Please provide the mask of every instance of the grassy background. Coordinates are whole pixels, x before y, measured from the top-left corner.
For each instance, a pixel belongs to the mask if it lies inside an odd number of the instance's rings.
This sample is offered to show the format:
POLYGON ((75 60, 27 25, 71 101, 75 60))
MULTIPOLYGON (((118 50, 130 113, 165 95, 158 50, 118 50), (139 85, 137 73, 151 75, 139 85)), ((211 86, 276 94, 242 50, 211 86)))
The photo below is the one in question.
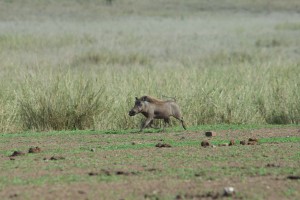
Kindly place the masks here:
POLYGON ((133 105, 134 97, 146 94, 160 97, 167 96, 176 97, 188 126, 203 124, 230 123, 239 124, 282 124, 299 123, 300 119, 300 47, 299 1, 269 1, 229 0, 220 2, 191 0, 185 1, 174 0, 136 1, 129 0, 115 1, 110 5, 103 1, 90 0, 86 1, 57 0, 48 1, 32 0, 17 1, 11 0, 0 0, 0 132, 14 132, 27 130, 96 129, 107 129, 111 130, 137 128, 142 117, 130 118, 127 113, 133 105))

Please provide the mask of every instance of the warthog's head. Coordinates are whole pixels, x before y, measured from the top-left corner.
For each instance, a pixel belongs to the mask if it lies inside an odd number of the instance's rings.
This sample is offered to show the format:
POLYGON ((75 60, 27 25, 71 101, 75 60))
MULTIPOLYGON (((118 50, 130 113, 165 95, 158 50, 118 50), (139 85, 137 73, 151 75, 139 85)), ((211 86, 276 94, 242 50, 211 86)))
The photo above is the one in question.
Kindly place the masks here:
POLYGON ((129 111, 129 116, 133 116, 143 111, 144 110, 145 102, 143 99, 139 99, 136 97, 135 96, 136 100, 135 98, 135 104, 133 108, 129 111))

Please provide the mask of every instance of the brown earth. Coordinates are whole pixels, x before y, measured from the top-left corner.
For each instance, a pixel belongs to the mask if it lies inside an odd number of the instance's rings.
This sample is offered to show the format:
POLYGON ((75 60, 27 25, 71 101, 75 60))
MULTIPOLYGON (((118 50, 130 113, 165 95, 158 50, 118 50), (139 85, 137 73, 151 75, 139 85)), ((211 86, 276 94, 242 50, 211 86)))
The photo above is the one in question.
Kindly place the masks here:
MULTIPOLYGON (((300 164, 300 144, 295 142, 281 143, 265 143, 258 145, 244 145, 236 144, 230 147, 201 148, 201 141, 206 140, 205 132, 195 132, 187 131, 180 133, 108 134, 78 134, 73 136, 67 135, 48 135, 30 138, 22 137, 9 139, 1 144, 2 152, 0 156, 1 169, 0 174, 0 199, 153 199, 224 199, 224 187, 233 187, 236 192, 231 198, 236 199, 296 199, 300 198, 299 168, 300 164), (172 148, 156 148, 155 144, 164 141, 199 141, 199 145, 172 146, 172 148), (12 154, 11 149, 19 149, 24 151, 31 146, 38 146, 44 150, 36 154, 27 154, 23 156, 17 156, 11 161, 8 156, 12 154), (154 143, 145 147, 137 148, 142 144, 154 143), (114 146, 120 145, 120 149, 110 149, 114 146), (96 151, 90 151, 92 147, 96 151)), ((273 129, 222 131, 218 131, 216 136, 208 140, 208 142, 216 140, 243 140, 248 141, 249 138, 263 138, 300 136, 299 128, 277 128, 273 129)))

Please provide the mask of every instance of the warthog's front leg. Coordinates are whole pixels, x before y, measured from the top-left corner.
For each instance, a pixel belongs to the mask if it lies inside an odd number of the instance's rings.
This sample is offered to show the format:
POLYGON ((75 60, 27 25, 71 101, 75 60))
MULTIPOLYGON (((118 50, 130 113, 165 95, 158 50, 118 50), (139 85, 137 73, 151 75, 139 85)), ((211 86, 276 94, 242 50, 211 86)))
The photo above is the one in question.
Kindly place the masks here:
POLYGON ((142 130, 148 126, 151 121, 152 123, 153 118, 147 118, 145 122, 142 124, 140 132, 141 131, 144 131, 142 130))

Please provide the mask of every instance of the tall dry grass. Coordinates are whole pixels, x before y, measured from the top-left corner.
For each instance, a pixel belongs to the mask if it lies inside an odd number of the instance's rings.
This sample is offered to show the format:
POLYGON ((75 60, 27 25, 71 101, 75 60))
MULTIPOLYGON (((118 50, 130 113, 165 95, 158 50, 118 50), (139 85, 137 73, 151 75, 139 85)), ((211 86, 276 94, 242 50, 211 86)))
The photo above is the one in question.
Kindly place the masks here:
POLYGON ((113 1, 111 6, 102 1, 73 1, 64 0, 64 2, 48 1, 0 2, 0 50, 0 132, 12 132, 28 130, 97 129, 126 129, 138 127, 143 117, 139 116, 132 118, 128 117, 128 111, 133 105, 135 96, 147 95, 176 97, 188 126, 204 124, 223 123, 247 124, 258 123, 285 124, 300 123, 300 91, 299 24, 297 11, 298 1, 291 0, 284 4, 275 0, 271 5, 266 1, 260 1, 261 6, 246 0, 237 2, 233 0, 225 1, 217 5, 213 2, 185 1, 113 1), (46 8, 43 13, 38 11, 42 8, 46 8))
POLYGON ((73 81, 69 75, 57 75, 59 76, 43 79, 43 80, 31 77, 26 79, 20 90, 16 95, 18 107, 19 109, 18 114, 24 130, 36 130, 40 131, 45 130, 49 130, 88 129, 94 129, 95 124, 94 119, 97 115, 101 115, 107 109, 103 100, 106 98, 103 96, 104 90, 102 87, 96 90, 93 86, 94 83, 88 80, 84 80, 82 77, 78 77, 73 81))

